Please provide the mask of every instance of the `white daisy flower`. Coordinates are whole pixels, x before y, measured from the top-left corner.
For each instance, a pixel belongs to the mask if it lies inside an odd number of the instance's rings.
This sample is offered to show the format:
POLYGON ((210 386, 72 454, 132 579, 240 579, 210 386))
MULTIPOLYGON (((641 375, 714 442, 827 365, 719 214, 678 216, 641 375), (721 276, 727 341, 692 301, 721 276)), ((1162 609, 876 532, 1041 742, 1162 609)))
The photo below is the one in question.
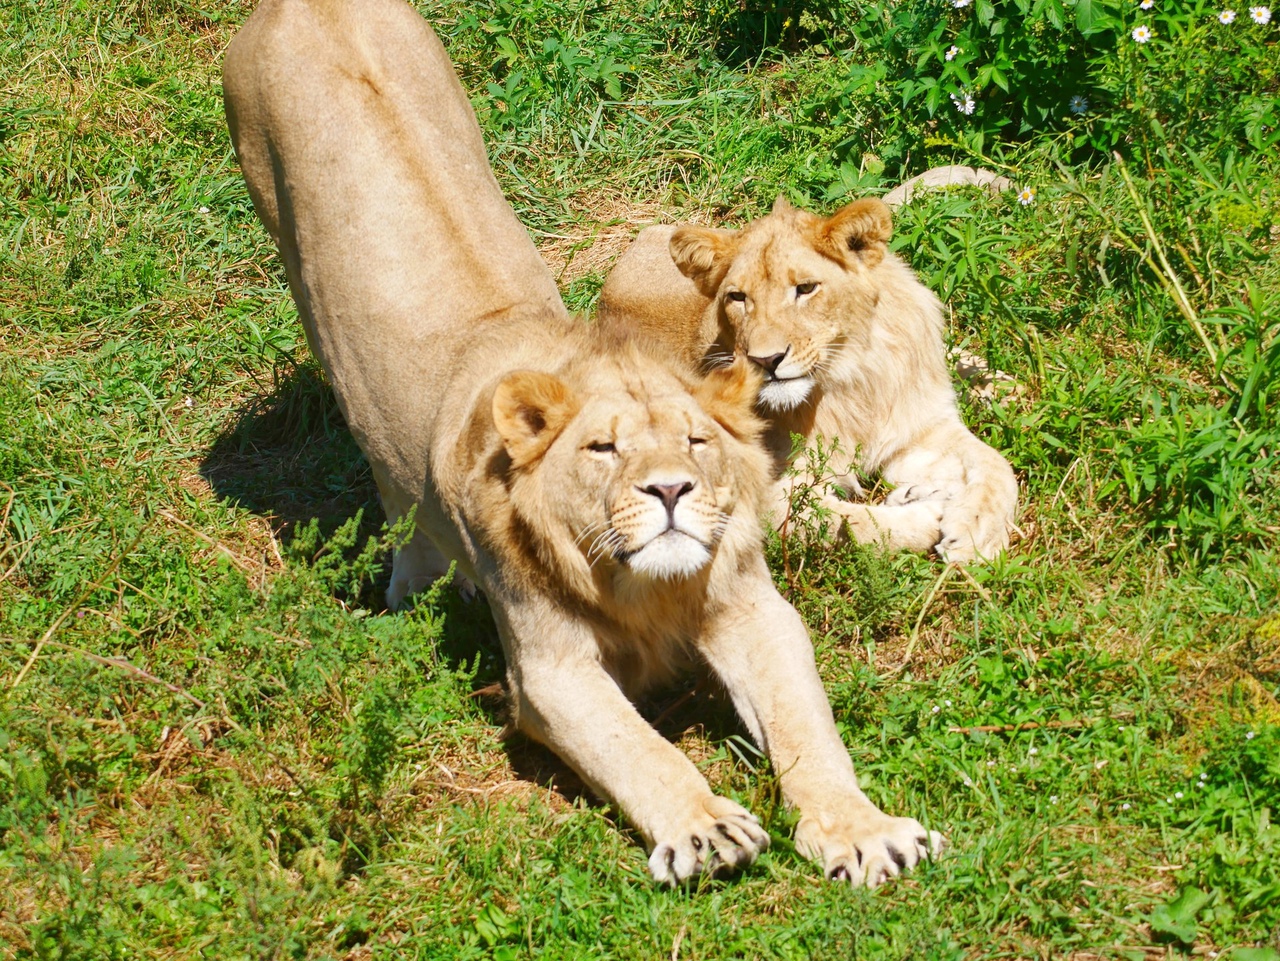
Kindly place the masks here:
POLYGON ((945 61, 952 61, 962 50, 957 46, 953 45, 945 52, 945 61))
POLYGON ((1264 25, 1269 23, 1271 19, 1271 11, 1269 7, 1261 6, 1249 7, 1249 13, 1252 20, 1259 25, 1264 25))
POLYGON ((969 5, 973 0, 953 0, 953 6, 958 9, 963 8, 969 5))
POLYGON ((1084 96, 1078 95, 1073 95, 1069 101, 1069 109, 1071 113, 1079 115, 1087 112, 1088 108, 1088 100, 1084 96))
POLYGON ((1134 41, 1138 43, 1146 43, 1155 36, 1154 32, 1147 25, 1140 25, 1131 31, 1131 36, 1134 41))
POLYGON ((1140 9, 1145 10, 1151 9, 1154 5, 1154 0, 1142 0, 1139 4, 1140 9))
POLYGON ((1255 731, 1250 730, 1245 736, 1247 741, 1253 739, 1256 735, 1255 731))
POLYGON ((1232 9, 1223 9, 1218 15, 1218 20, 1224 25, 1233 23, 1236 18, 1236 11, 1232 9))
POLYGON ((1030 205, 1034 202, 1036 194, 1035 189, 1029 186, 1021 189, 1018 194, 1018 201, 1024 206, 1030 205))
POLYGON ((973 97, 969 93, 962 91, 959 95, 952 93, 950 97, 957 111, 965 115, 971 115, 974 111, 976 107, 976 103, 973 97))
POLYGON ((1126 811, 1130 810, 1131 806, 1128 802, 1121 804, 1121 810, 1126 811))

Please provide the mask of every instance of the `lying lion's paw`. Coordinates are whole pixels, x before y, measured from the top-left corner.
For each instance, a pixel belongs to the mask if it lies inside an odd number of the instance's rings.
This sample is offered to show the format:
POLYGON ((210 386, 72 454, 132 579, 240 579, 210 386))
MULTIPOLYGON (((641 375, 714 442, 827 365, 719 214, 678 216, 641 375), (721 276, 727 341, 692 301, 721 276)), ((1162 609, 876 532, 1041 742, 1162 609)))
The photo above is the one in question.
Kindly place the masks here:
POLYGON ((769 837, 752 814, 726 798, 713 797, 668 837, 658 839, 647 863, 655 881, 673 886, 700 874, 716 877, 725 875, 749 866, 761 851, 769 846, 769 837))
POLYGON ((1002 516, 975 516, 969 510, 962 512, 944 512, 940 532, 941 536, 935 550, 942 559, 949 562, 967 563, 980 558, 989 560, 994 558, 1008 546, 1009 539, 1006 526, 1002 516))
POLYGON ((873 888, 911 868, 924 859, 940 853, 948 842, 939 832, 926 830, 916 819, 890 816, 874 811, 860 819, 851 819, 827 829, 815 819, 803 819, 796 832, 797 847, 803 854, 822 861, 827 879, 873 888))
POLYGON ((944 483, 923 482, 912 484, 905 484, 896 488, 888 494, 884 501, 887 506, 897 506, 924 501, 930 501, 939 502, 948 500, 959 492, 960 485, 944 483))

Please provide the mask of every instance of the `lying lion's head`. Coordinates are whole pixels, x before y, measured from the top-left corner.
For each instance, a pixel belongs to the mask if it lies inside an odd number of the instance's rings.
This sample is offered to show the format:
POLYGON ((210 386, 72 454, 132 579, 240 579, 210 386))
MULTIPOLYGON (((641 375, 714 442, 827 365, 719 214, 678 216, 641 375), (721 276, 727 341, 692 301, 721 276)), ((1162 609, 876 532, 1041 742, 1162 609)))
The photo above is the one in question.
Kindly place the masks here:
POLYGON ((655 582, 688 580, 706 569, 735 519, 748 543, 759 537, 757 511, 769 470, 756 441, 762 426, 751 410, 759 385, 759 375, 745 363, 717 371, 700 381, 679 373, 632 347, 587 358, 556 373, 517 371, 500 382, 493 399, 493 417, 509 460, 510 496, 518 530, 544 567, 580 595, 593 596, 601 583, 622 587, 618 580, 655 582))
POLYGON ((780 198, 770 214, 737 231, 683 225, 673 233, 669 247, 674 262, 706 295, 717 299, 723 319, 731 329, 736 346, 766 375, 759 400, 774 410, 788 410, 803 402, 838 353, 857 332, 858 324, 870 317, 879 297, 873 271, 884 259, 892 225, 889 208, 878 199, 859 199, 826 219, 795 208, 780 198))

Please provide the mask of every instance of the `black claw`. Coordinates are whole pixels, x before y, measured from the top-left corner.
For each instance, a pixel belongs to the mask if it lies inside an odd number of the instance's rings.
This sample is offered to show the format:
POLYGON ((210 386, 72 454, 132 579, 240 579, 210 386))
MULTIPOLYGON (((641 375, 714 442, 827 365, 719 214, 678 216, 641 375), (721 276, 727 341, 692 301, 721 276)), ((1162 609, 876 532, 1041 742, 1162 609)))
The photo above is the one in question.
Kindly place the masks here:
POLYGON ((668 847, 666 857, 666 861, 668 870, 674 878, 674 864, 676 856, 676 853, 673 847, 668 847))
POLYGON ((701 837, 697 835, 693 835, 691 838, 691 843, 695 850, 700 851, 702 850, 704 843, 701 837))
POLYGON ((885 847, 892 861, 901 869, 906 869, 907 865, 907 860, 905 855, 892 844, 886 843, 885 847))
POLYGON ((834 881, 851 881, 851 876, 846 864, 840 864, 831 870, 827 879, 834 881))
POLYGON ((863 855, 860 848, 855 847, 855 853, 857 861, 858 866, 861 867, 863 860, 863 855))
POLYGON ((727 826, 721 823, 716 823, 717 830, 726 840, 735 845, 738 845, 739 843, 728 830, 727 826))

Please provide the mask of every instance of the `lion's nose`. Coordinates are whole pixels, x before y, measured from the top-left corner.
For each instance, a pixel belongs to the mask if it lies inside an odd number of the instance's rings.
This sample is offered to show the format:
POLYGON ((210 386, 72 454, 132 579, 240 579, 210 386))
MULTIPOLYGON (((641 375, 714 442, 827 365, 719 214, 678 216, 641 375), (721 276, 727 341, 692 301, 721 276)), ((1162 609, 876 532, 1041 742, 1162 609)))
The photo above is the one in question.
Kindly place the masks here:
POLYGON ((655 483, 640 489, 645 493, 660 499, 664 505, 669 516, 673 515, 674 510, 680 497, 691 491, 695 486, 693 482, 686 481, 678 483, 655 483))
POLYGON ((770 376, 775 376, 778 367, 786 357, 789 351, 789 346, 787 350, 767 356, 758 356, 748 355, 748 360, 760 367, 770 376))

